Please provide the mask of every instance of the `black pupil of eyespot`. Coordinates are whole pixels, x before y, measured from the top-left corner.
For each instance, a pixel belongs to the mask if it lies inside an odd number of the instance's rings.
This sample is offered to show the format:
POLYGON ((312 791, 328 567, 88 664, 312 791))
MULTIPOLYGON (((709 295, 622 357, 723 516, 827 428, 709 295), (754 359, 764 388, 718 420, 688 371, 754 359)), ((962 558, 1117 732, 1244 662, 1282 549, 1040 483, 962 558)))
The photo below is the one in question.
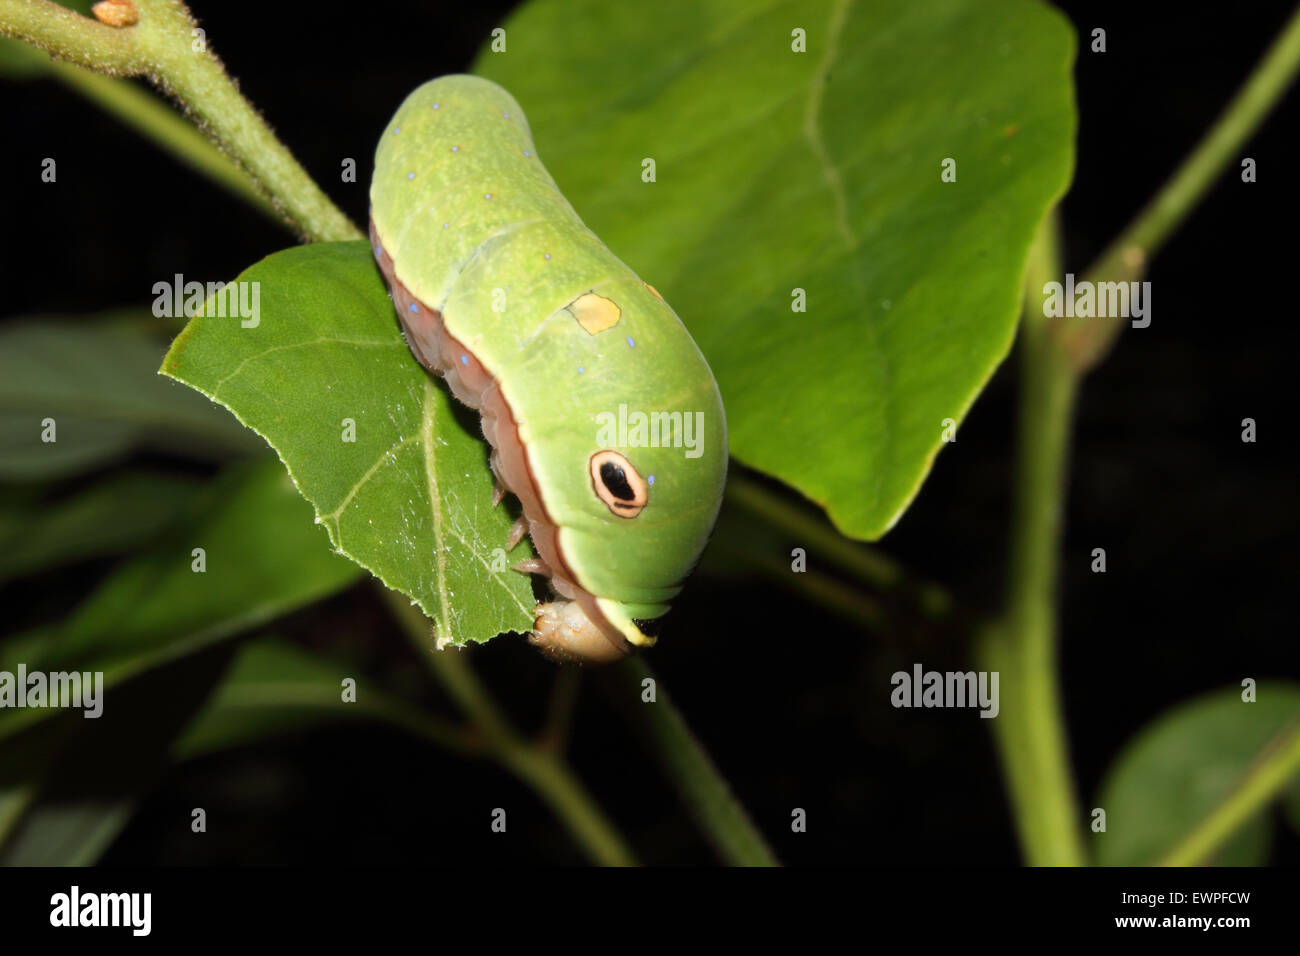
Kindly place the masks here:
POLYGON ((629 484, 623 468, 611 462, 601 463, 600 470, 601 480, 605 486, 616 498, 626 501, 634 500, 636 496, 629 484))

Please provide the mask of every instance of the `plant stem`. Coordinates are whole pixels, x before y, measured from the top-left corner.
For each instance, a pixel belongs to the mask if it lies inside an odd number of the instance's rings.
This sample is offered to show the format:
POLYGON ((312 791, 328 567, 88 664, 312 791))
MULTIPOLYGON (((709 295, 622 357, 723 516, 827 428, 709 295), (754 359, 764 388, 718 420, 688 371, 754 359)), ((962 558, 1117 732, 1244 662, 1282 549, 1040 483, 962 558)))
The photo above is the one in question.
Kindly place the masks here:
POLYGON ((113 28, 77 14, 47 0, 0 0, 0 33, 25 40, 49 52, 51 56, 111 75, 147 75, 154 84, 177 99, 224 152, 249 173, 272 203, 305 238, 320 241, 362 238, 361 234, 307 174, 240 93, 200 34, 186 6, 173 0, 135 0, 140 20, 133 26, 113 28))
POLYGON ((1205 864, 1232 834, 1277 795, 1300 770, 1300 720, 1284 728, 1264 749, 1232 792, 1215 807, 1157 863, 1163 866, 1193 866, 1205 864))
MULTIPOLYGON (((1069 768, 1056 671, 1055 593, 1070 421, 1081 376, 1103 358, 1123 326, 1117 321, 1045 319, 1041 306, 1043 285, 1061 274, 1055 215, 1051 216, 1034 244, 1027 272, 1026 307, 1020 333, 1021 383, 1009 590, 1004 618, 985 632, 981 647, 988 667, 1002 671, 1003 709, 996 728, 1021 841, 1028 861, 1035 864, 1076 864, 1084 861, 1079 812, 1069 768)), ((1191 212, 1216 177, 1263 120, 1300 67, 1300 12, 1298 8, 1238 95, 1165 186, 1084 275, 1090 281, 1130 281, 1143 274, 1152 255, 1191 212)), ((1220 839, 1230 831, 1212 829, 1241 823, 1240 811, 1214 812, 1201 839, 1220 839)))
POLYGON ((638 655, 600 672, 602 682, 621 710, 631 716, 633 725, 643 737, 690 814, 725 863, 741 866, 778 866, 779 862, 703 747, 695 737, 647 663, 638 655), (655 681, 655 702, 642 703, 643 681, 648 679, 655 681))
MULTIPOLYGON (((1300 5, 1232 101, 1169 180, 1085 273, 1084 279, 1095 283, 1103 281, 1135 281, 1143 275, 1152 256, 1195 208, 1223 170, 1260 126, 1300 70, 1300 5)), ((1082 374, 1096 365, 1106 355, 1124 326, 1124 319, 1057 320, 1053 324, 1054 333, 1062 339, 1075 370, 1082 374)), ((1278 168, 1265 174, 1288 176, 1289 170, 1278 168)))
POLYGON ((983 632, 982 651, 987 668, 1000 673, 1001 711, 995 726, 1023 852, 1031 865, 1081 865, 1085 860, 1058 686, 1055 613, 1059 536, 1070 423, 1077 382, 1066 353, 1044 320, 1041 292, 1043 278, 1058 273, 1057 220, 1053 213, 1044 224, 1030 253, 1025 308, 1019 340, 1020 376, 1018 443, 1015 472, 1008 593, 1002 621, 983 632))
POLYGON ((953 611, 953 600, 943 588, 928 581, 918 579, 882 553, 846 538, 827 523, 825 517, 785 499, 734 468, 728 476, 727 500, 790 535, 828 561, 877 591, 885 593, 902 592, 926 617, 943 618, 953 611))
POLYGON ((248 174, 217 148, 193 126, 156 97, 125 80, 100 75, 62 62, 49 61, 49 69, 52 76, 151 140, 186 165, 223 187, 261 212, 283 223, 283 216, 258 188, 248 174))
POLYGON ((466 715, 485 737, 492 756, 534 790, 562 821, 591 858, 602 865, 635 865, 636 860, 624 840, 563 759, 549 748, 532 745, 513 728, 469 667, 464 651, 452 648, 439 651, 433 649, 427 619, 400 594, 381 587, 382 594, 401 626, 431 665, 432 671, 466 715))
POLYGON ((776 555, 760 551, 731 546, 716 540, 711 546, 711 555, 751 568, 781 587, 788 589, 806 599, 841 615, 866 629, 879 632, 885 630, 888 624, 888 616, 881 604, 853 587, 830 575, 813 570, 792 573, 789 562, 776 555))

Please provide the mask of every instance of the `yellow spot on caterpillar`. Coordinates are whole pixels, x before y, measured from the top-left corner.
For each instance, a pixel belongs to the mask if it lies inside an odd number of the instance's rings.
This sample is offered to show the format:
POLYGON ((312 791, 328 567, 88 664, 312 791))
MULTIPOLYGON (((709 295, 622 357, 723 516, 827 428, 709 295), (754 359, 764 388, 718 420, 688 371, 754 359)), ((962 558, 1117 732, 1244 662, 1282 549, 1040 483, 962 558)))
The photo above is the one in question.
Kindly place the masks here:
POLYGON ((611 300, 593 293, 584 293, 566 307, 574 316, 581 327, 591 335, 595 335, 617 324, 621 316, 621 311, 618 305, 611 300))
POLYGON ((664 301, 662 296, 654 286, 648 283, 643 283, 649 291, 662 301, 664 301))

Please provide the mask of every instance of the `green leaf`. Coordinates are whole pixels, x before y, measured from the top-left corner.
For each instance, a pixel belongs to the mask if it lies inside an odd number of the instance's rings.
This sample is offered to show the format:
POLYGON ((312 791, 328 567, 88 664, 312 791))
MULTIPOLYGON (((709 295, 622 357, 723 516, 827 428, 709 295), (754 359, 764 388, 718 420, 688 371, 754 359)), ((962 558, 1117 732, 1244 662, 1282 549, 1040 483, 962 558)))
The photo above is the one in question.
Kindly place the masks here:
POLYGON ((107 477, 73 494, 55 497, 23 495, 12 489, 0 509, 0 581, 70 562, 119 553, 153 537, 177 519, 199 489, 196 479, 153 472, 127 471, 107 477))
POLYGON ((175 744, 174 755, 179 760, 189 759, 227 748, 247 745, 271 736, 293 732, 325 722, 359 719, 380 721, 459 749, 465 746, 463 738, 448 725, 399 698, 377 688, 355 672, 355 668, 272 637, 263 637, 243 645, 223 681, 175 744), (343 701, 343 680, 355 680, 355 698, 350 702, 343 701))
POLYGON ((1070 71, 1076 39, 1065 19, 1044 4, 1019 0, 973 3, 963 0, 735 4, 734 0, 674 0, 642 5, 540 0, 522 5, 505 25, 508 53, 482 52, 474 69, 508 88, 525 108, 541 157, 592 230, 672 303, 703 349, 721 385, 734 457, 788 482, 825 507, 842 532, 874 539, 891 527, 913 497, 940 447, 944 418, 960 420, 1013 342, 1028 248, 1038 225, 1070 180, 1075 119, 1070 71), (940 181, 944 158, 957 160, 957 181, 940 181), (792 52, 792 30, 806 30, 807 53, 792 52), (791 312, 794 289, 806 290, 807 312, 791 312), (643 158, 656 160, 656 182, 642 182, 643 158))
MULTIPOLYGON (((1242 702, 1240 688, 1231 688, 1179 705, 1156 719, 1125 746, 1105 777, 1096 806, 1106 810, 1107 832, 1093 834, 1099 864, 1116 866, 1149 864, 1160 858, 1197 823, 1234 790, 1264 747, 1289 723, 1300 717, 1300 684, 1267 683, 1258 686, 1256 703, 1242 702)), ((1272 824, 1265 813, 1248 822, 1219 852, 1214 862, 1221 865, 1255 865, 1265 861, 1272 824)))
POLYGON ((90 323, 45 319, 9 322, 0 331, 0 480, 40 480, 86 470, 125 456, 136 447, 148 446, 211 460, 260 451, 260 443, 199 398, 156 376, 159 347, 149 338, 118 327, 103 327, 90 323), (53 419, 53 441, 43 440, 47 419, 53 419))
MULTIPOLYGON (((309 508, 302 502, 277 462, 266 461, 232 468, 209 486, 195 508, 195 517, 153 550, 123 564, 63 623, 0 641, 0 670, 14 671, 20 661, 32 670, 103 671, 106 688, 165 662, 187 655, 340 590, 358 578, 355 567, 332 554, 325 539, 312 524, 309 508), (195 548, 203 548, 206 571, 193 570, 195 548)), ((57 712, 50 708, 0 709, 0 740, 57 712)))
MULTIPOLYGON (((436 623, 439 644, 485 641, 502 632, 530 630, 534 603, 529 577, 509 569, 504 549, 513 519, 507 509, 491 507, 493 480, 487 466, 488 449, 472 412, 453 403, 445 389, 422 369, 409 352, 366 242, 315 244, 278 252, 240 274, 238 281, 260 283, 261 318, 256 328, 221 318, 193 318, 168 352, 162 372, 190 385, 226 407, 273 445, 338 550, 375 574, 384 584, 413 598, 436 623), (355 423, 355 441, 342 440, 347 419, 355 423)), ((523 544, 508 559, 510 565, 532 554, 523 544)))

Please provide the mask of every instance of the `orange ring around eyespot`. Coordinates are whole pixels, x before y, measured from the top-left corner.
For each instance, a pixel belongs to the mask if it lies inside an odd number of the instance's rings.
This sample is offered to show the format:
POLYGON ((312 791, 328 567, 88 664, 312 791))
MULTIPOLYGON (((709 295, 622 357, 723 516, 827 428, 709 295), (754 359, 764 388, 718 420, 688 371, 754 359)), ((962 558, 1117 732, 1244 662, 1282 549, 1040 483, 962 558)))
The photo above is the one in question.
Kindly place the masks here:
POLYGON ((627 458, 619 452, 607 449, 594 453, 589 460, 589 471, 594 491, 614 515, 624 518, 635 518, 648 503, 648 486, 640 474, 627 458))

